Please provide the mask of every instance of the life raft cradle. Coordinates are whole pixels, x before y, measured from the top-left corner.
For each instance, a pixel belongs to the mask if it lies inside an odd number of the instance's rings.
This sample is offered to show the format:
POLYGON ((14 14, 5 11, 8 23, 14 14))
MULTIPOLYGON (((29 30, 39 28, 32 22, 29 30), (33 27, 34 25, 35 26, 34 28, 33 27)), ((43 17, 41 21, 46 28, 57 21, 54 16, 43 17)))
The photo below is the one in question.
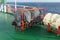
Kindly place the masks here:
POLYGON ((59 36, 60 34, 60 26, 58 26, 58 31, 52 30, 50 23, 48 23, 47 28, 47 30, 53 32, 59 36))
MULTIPOLYGON (((15 21, 13 23, 15 24, 15 28, 21 30, 19 31, 24 31, 26 29, 30 26, 34 26, 27 22, 24 22, 24 12, 27 11, 27 10, 19 8, 15 8, 17 9, 15 10, 14 11, 16 15, 16 10, 22 10, 22 12, 21 19, 22 17, 21 24, 21 28, 18 27, 15 21)), ((60 34, 60 26, 58 27, 58 31, 52 30, 51 27, 50 23, 48 23, 47 28, 47 30, 55 33, 58 35, 60 34)), ((30 10, 37 10, 37 9, 45 11, 44 12, 44 16, 40 16, 40 18, 42 17, 43 18, 44 18, 44 17, 46 14, 46 9, 44 8, 38 8, 36 9, 27 9, 30 10)), ((34 24, 37 20, 38 22, 39 22, 40 21, 41 22, 42 22, 43 19, 41 19, 40 20, 38 21, 37 17, 36 19, 35 17, 33 20, 32 18, 32 24, 34 24)), ((15 18, 15 20, 16 20, 16 19, 15 18)))
POLYGON ((33 23, 31 24, 38 23, 42 23, 43 17, 44 17, 46 13, 46 9, 44 8, 36 8, 32 9, 34 8, 29 9, 17 8, 14 10, 15 14, 17 14, 16 11, 17 10, 21 10, 22 13, 21 18, 21 28, 18 27, 15 21, 16 21, 16 17, 13 23, 14 26, 15 24, 15 28, 20 30, 21 31, 22 31, 29 27, 30 26, 34 26, 30 24, 33 23), (31 19, 31 23, 25 22, 24 19, 24 12, 28 11, 29 10, 43 10, 44 12, 44 13, 42 17, 40 13, 40 16, 37 18, 33 18, 31 19))

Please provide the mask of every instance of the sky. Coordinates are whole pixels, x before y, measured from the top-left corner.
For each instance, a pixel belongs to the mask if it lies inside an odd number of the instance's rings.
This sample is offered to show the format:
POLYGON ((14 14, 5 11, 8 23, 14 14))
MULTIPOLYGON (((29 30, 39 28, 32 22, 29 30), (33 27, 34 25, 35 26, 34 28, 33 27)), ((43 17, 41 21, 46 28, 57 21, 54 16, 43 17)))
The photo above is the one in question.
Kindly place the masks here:
MULTIPOLYGON (((60 2, 60 0, 17 0, 17 2, 60 2)), ((7 2, 14 2, 14 0, 7 0, 7 2)))

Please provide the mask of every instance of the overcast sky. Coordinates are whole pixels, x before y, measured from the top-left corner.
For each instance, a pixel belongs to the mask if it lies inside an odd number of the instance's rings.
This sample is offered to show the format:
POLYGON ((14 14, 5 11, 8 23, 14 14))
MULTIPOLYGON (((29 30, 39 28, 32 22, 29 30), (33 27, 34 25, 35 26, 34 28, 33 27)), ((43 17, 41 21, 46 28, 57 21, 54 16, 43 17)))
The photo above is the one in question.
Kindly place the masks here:
MULTIPOLYGON (((17 0, 17 2, 60 2, 60 0, 17 0)), ((14 2, 16 0, 7 0, 7 2, 14 2)))

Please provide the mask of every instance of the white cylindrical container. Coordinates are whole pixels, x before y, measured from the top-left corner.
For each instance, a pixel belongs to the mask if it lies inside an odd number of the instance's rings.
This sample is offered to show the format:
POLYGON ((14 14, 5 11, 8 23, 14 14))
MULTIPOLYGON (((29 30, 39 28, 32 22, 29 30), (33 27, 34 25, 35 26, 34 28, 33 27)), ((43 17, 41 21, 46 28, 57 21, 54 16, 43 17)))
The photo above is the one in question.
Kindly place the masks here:
POLYGON ((3 13, 3 3, 1 6, 1 10, 3 13))
POLYGON ((51 16, 51 23, 56 22, 56 21, 60 16, 60 15, 56 14, 53 14, 52 18, 51 16))
POLYGON ((60 26, 60 19, 59 17, 56 21, 55 25, 57 26, 54 27, 58 29, 58 26, 60 26))
POLYGON ((51 23, 51 18, 53 14, 51 13, 47 13, 43 20, 44 24, 47 25, 49 23, 51 23))
POLYGON ((55 24, 58 18, 59 20, 60 16, 60 15, 56 14, 53 14, 52 18, 51 19, 51 25, 53 28, 55 24))
POLYGON ((39 16, 40 16, 40 14, 39 10, 34 10, 34 15, 33 15, 35 18, 39 16))
POLYGON ((21 26, 21 22, 17 22, 17 26, 21 26))
POLYGON ((1 4, 0 6, 0 12, 1 10, 1 4))
POLYGON ((31 15, 30 11, 28 11, 24 13, 25 19, 26 21, 30 22, 31 20, 31 15))
POLYGON ((6 5, 4 5, 4 12, 6 12, 6 5))

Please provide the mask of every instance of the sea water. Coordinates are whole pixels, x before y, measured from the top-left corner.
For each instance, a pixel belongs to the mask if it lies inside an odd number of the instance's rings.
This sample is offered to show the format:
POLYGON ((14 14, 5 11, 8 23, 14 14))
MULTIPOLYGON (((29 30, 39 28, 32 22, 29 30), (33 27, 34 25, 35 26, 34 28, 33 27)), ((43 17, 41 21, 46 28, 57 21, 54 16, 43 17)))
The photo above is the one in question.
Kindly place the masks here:
MULTIPOLYGON (((24 6, 29 6, 41 8, 46 8, 46 12, 48 13, 49 12, 56 13, 60 14, 60 3, 47 3, 35 2, 17 2, 17 8, 20 8, 24 6)), ((14 4, 16 3, 12 2, 8 3, 10 2, 6 3, 9 4, 11 4, 12 8, 14 8, 14 4)))

